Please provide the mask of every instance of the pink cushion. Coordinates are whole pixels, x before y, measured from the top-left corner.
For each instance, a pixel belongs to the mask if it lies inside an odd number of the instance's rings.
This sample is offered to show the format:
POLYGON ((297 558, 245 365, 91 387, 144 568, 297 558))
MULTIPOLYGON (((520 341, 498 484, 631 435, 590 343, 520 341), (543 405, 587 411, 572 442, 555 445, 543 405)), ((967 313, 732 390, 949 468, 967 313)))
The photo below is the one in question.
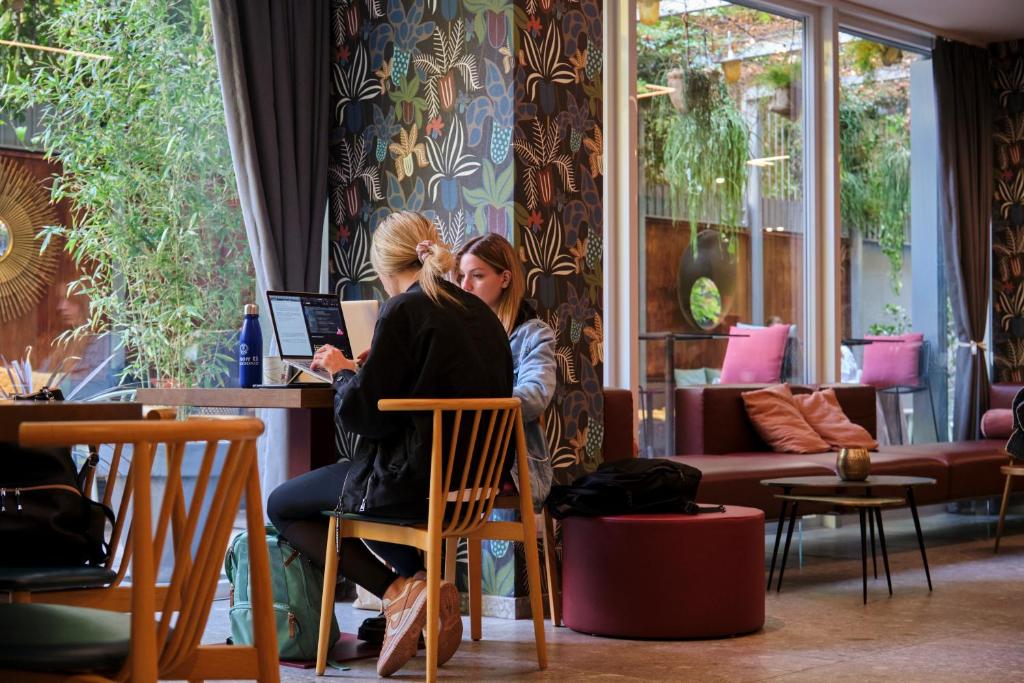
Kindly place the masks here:
POLYGON ((868 335, 864 338, 871 340, 882 340, 864 346, 863 365, 861 383, 880 388, 899 386, 914 386, 918 384, 919 357, 924 337, 922 333, 886 336, 868 335))
POLYGON ((755 429, 765 442, 771 446, 774 452, 785 453, 816 453, 828 451, 830 447, 808 423, 795 403, 788 384, 776 384, 763 389, 741 393, 748 416, 755 429))
POLYGON ((720 379, 721 384, 742 383, 771 383, 780 381, 783 358, 791 325, 782 324, 763 328, 741 328, 734 326, 730 327, 729 333, 750 336, 729 338, 720 379))
POLYGON ((989 409, 983 415, 981 419, 981 430, 982 434, 985 438, 996 439, 1001 439, 1008 438, 1013 430, 1013 417, 1012 410, 1008 409, 989 409))
POLYGON ((808 394, 793 395, 793 399, 806 421, 833 449, 848 448, 862 448, 873 450, 878 448, 878 444, 868 431, 861 426, 852 422, 843 411, 833 389, 828 388, 808 394))

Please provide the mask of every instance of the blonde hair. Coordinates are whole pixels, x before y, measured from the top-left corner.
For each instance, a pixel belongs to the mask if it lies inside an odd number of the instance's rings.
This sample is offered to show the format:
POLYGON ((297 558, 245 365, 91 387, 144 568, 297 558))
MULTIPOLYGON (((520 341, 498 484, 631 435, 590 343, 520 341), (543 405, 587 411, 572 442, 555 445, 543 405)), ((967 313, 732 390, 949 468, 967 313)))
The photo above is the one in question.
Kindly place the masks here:
POLYGON ((393 275, 411 268, 418 268, 416 279, 423 292, 437 305, 446 302, 461 304, 452 294, 444 289, 442 283, 454 265, 454 258, 447 245, 442 242, 435 226, 430 220, 420 214, 409 211, 399 211, 391 214, 379 224, 373 235, 370 251, 370 261, 377 274, 393 275), (425 242, 429 243, 421 261, 417 246, 425 242))
POLYGON ((494 233, 489 233, 469 240, 456 254, 456 266, 460 268, 463 256, 471 254, 483 261, 499 274, 506 271, 510 273, 509 285, 503 289, 498 304, 496 313, 509 335, 512 333, 525 292, 525 281, 521 263, 512 246, 504 237, 494 233))

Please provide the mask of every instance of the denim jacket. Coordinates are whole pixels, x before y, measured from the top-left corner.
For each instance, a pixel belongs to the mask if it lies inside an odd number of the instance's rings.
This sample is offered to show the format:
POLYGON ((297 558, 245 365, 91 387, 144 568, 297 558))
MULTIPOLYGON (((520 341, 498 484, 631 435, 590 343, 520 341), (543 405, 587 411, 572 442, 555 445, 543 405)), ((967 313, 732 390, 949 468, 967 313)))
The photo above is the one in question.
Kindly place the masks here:
MULTIPOLYGON (((539 511, 547 497, 551 486, 553 472, 549 449, 539 420, 553 397, 556 386, 555 338, 553 330, 545 323, 536 317, 534 312, 525 302, 510 337, 514 374, 514 384, 513 395, 521 400, 532 496, 534 508, 539 511)), ((513 466, 512 475, 518 487, 519 481, 518 468, 513 466)))

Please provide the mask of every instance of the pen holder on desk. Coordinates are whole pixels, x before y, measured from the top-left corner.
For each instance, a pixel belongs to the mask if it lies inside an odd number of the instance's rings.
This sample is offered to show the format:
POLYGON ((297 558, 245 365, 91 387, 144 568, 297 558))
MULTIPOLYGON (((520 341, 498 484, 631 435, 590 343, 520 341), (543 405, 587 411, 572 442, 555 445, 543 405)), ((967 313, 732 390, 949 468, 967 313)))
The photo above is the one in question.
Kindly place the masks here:
POLYGON ((839 478, 845 481, 864 481, 870 474, 870 456, 866 448, 841 448, 837 454, 836 471, 839 478))

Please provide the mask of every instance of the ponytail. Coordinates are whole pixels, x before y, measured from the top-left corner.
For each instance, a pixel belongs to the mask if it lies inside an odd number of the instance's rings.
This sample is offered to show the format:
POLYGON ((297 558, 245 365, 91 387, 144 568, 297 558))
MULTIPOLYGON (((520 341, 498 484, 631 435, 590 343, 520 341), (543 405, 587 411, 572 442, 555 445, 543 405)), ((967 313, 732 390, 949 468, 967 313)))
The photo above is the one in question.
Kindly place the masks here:
POLYGON ((409 211, 400 211, 392 214, 381 222, 374 233, 370 253, 371 264, 378 273, 391 275, 414 267, 418 268, 416 280, 424 293, 436 304, 451 303, 461 305, 460 301, 444 288, 443 283, 456 263, 447 245, 442 242, 434 224, 421 214, 409 211))

